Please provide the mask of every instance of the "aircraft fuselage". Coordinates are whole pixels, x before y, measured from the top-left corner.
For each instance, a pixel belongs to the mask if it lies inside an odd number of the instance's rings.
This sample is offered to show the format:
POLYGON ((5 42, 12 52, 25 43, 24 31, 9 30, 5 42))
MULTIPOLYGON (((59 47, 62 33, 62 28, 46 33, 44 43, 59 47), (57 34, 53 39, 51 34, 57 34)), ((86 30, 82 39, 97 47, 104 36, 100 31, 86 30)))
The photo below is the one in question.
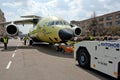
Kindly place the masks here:
POLYGON ((74 33, 72 29, 72 28, 69 23, 61 18, 55 17, 47 17, 49 18, 44 18, 40 20, 34 29, 34 30, 29 33, 31 38, 34 38, 38 40, 39 41, 41 41, 51 43, 55 43, 64 42, 71 39, 74 35, 74 33))

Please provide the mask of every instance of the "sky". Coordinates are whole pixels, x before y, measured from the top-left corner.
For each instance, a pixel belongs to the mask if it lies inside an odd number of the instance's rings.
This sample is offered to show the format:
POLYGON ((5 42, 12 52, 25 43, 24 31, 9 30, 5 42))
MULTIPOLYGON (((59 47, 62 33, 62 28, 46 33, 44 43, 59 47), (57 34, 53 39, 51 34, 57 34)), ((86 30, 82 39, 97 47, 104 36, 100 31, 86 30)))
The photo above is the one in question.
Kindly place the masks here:
MULTIPOLYGON (((3 11, 6 19, 6 21, 12 21, 21 19, 20 16, 29 15, 36 15, 44 17, 51 16, 56 16, 61 17, 66 20, 70 22, 72 20, 76 20, 78 21, 90 18, 94 11, 96 14, 96 16, 98 16, 109 13, 117 11, 120 11, 120 0, 0 0, 0 7, 2 11, 3 11)), ((30 27, 21 27, 20 30, 22 30, 23 33, 28 33, 30 27)))

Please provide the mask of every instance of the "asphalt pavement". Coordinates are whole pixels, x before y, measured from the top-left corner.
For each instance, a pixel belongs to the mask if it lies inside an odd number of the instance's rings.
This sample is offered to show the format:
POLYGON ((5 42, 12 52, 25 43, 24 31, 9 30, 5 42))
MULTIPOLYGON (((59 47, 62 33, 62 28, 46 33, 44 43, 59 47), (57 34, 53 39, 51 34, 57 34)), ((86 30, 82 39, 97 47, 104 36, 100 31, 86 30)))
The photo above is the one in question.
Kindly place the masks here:
POLYGON ((10 39, 8 45, 8 49, 6 50, 4 50, 4 48, 3 44, 0 44, 0 80, 112 80, 114 79, 110 77, 97 71, 90 69, 91 70, 86 70, 82 68, 79 67, 77 61, 74 60, 73 55, 74 54, 66 54, 68 53, 63 54, 62 52, 56 52, 54 48, 46 44, 41 44, 32 46, 24 45, 23 46, 23 41, 21 41, 18 39, 10 39))

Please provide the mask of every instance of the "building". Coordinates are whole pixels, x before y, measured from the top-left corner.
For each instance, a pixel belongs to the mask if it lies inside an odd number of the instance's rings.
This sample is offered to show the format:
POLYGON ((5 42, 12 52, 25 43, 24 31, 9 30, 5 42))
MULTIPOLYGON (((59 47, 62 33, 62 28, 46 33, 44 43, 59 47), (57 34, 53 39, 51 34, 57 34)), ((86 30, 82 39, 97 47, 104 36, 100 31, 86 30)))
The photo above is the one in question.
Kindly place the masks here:
POLYGON ((98 20, 97 21, 97 27, 102 28, 107 28, 116 27, 120 27, 120 11, 116 11, 118 12, 114 12, 106 14, 99 16, 95 16, 92 18, 80 21, 71 21, 72 24, 75 24, 81 27, 85 30, 88 31, 87 29, 91 26, 91 21, 94 19, 98 20))
POLYGON ((109 27, 120 26, 120 11, 116 11, 118 12, 115 12, 107 14, 97 17, 98 23, 99 21, 99 26, 104 27, 109 27))
MULTIPOLYGON (((7 21, 6 20, 4 16, 4 14, 0 8, 0 23, 3 22, 7 21)), ((0 35, 1 37, 4 33, 4 26, 0 26, 0 35)))

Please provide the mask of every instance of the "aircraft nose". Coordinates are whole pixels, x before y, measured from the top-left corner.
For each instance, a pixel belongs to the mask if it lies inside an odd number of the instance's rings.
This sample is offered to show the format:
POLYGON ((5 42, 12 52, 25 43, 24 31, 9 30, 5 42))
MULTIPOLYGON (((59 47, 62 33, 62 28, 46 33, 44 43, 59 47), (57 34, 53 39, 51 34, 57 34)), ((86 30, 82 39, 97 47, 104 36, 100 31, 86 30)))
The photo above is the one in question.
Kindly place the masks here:
POLYGON ((59 37, 60 37, 62 41, 70 40, 73 36, 73 31, 71 29, 65 28, 67 29, 61 29, 59 32, 59 37))

